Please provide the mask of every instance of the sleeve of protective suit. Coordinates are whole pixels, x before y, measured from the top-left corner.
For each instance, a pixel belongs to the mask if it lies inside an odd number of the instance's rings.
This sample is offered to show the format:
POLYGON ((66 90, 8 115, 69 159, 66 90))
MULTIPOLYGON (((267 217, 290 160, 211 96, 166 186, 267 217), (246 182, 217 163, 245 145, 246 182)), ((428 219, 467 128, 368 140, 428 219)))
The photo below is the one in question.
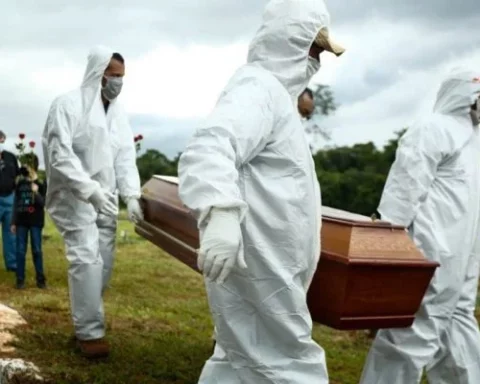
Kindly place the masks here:
POLYGON ((123 201, 126 203, 132 198, 139 199, 141 196, 141 187, 139 174, 136 162, 136 151, 134 143, 134 136, 126 116, 122 110, 119 120, 121 121, 120 138, 120 147, 115 157, 115 163, 114 163, 117 186, 123 201))
POLYGON ((48 156, 50 168, 54 170, 60 175, 64 182, 76 197, 81 200, 87 202, 91 195, 100 189, 100 184, 90 178, 90 176, 84 171, 80 160, 73 151, 72 142, 73 131, 77 122, 73 114, 69 112, 63 103, 54 102, 49 112, 47 124, 47 130, 46 139, 48 147, 48 156))
POLYGON ((239 188, 239 168, 249 161, 265 147, 271 138, 274 124, 273 102, 271 94, 259 80, 247 78, 223 92, 214 110, 194 135, 179 160, 178 172, 179 176, 179 194, 184 204, 190 209, 197 219, 199 228, 203 226, 204 221, 208 216, 211 208, 237 208, 242 221, 247 208, 239 188))
POLYGON ((436 175, 438 165, 449 152, 448 141, 439 129, 431 125, 417 125, 411 127, 400 140, 396 153, 396 158, 390 170, 383 192, 378 209, 382 219, 393 224, 409 227, 415 217, 418 208, 425 197, 436 175))

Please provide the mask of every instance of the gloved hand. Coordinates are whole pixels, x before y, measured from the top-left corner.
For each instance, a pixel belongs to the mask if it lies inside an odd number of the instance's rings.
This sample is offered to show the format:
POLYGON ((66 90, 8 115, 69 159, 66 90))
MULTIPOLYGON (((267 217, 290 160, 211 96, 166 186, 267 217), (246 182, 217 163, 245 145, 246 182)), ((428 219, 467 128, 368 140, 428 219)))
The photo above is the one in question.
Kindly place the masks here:
POLYGON ((119 212, 117 204, 115 204, 115 195, 108 191, 103 189, 100 189, 95 192, 92 195, 89 199, 90 202, 94 207, 97 212, 100 212, 108 216, 117 216, 119 212))
POLYGON ((243 244, 238 211, 234 209, 221 209, 213 208, 210 214, 210 218, 202 238, 198 255, 198 267, 209 280, 222 284, 228 276, 236 263, 242 269, 247 268, 244 257, 243 244))
POLYGON ((127 206, 128 218, 131 222, 135 223, 144 219, 143 213, 138 199, 134 198, 130 198, 127 203, 127 206))

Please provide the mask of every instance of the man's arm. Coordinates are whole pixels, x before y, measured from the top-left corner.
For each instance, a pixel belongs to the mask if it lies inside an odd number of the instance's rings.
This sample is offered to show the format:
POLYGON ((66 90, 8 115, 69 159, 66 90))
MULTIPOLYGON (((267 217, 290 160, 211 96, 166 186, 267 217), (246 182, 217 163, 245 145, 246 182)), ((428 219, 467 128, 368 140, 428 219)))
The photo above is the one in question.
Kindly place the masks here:
POLYGON ((114 164, 117 185, 122 199, 126 204, 132 198, 139 199, 141 196, 141 189, 139 173, 136 163, 136 150, 134 142, 134 136, 127 118, 121 110, 122 115, 120 119, 121 125, 119 141, 121 145, 115 157, 114 164))
POLYGON ((80 160, 74 152, 72 146, 72 136, 77 123, 74 117, 65 108, 61 103, 54 102, 49 112, 46 127, 46 133, 44 137, 46 141, 47 157, 50 169, 60 175, 63 181, 77 198, 87 202, 94 192, 97 192, 100 188, 99 183, 91 179, 89 175, 84 171, 80 160))
POLYGON ((179 194, 184 204, 191 209, 198 221, 199 227, 203 226, 203 222, 209 215, 211 208, 238 208, 242 220, 247 208, 238 185, 239 177, 238 169, 258 154, 267 144, 271 137, 274 123, 273 104, 271 96, 262 83, 255 79, 245 79, 241 85, 237 85, 222 95, 213 112, 196 132, 180 158, 178 171, 179 177, 179 194))
POLYGON ((420 205, 425 198, 436 176, 438 165, 448 153, 448 145, 445 141, 441 130, 433 126, 412 126, 404 135, 399 142, 396 154, 396 158, 390 170, 384 189, 378 211, 381 215, 382 220, 406 227, 410 226, 414 219, 420 205))

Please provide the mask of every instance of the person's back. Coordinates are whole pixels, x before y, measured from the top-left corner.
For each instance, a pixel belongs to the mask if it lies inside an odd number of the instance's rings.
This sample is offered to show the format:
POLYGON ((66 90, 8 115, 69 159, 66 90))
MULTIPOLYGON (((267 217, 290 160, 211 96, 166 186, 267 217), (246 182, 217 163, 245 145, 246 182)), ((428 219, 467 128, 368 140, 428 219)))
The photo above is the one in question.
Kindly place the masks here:
POLYGON ((474 313, 475 309, 480 265, 480 145, 478 126, 474 125, 472 106, 480 96, 480 83, 474 82, 475 74, 467 71, 454 71, 442 84, 438 93, 433 113, 427 113, 424 119, 407 130, 399 142, 395 161, 390 171, 378 209, 383 220, 407 227, 416 245, 428 259, 439 262, 440 266, 430 284, 411 329, 379 330, 366 363, 361 383, 415 384, 420 382, 421 373, 426 367, 429 383, 473 384, 480 382, 480 334, 474 313))

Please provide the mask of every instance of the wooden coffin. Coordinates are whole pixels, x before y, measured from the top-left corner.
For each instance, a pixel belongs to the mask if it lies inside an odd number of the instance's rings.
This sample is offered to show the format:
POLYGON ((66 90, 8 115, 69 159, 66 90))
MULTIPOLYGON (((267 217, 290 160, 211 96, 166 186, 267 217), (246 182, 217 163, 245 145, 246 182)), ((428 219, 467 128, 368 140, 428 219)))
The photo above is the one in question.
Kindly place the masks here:
MULTIPOLYGON (((322 207, 323 223, 321 232, 322 248, 320 260, 308 294, 308 304, 313 320, 336 329, 369 329, 407 327, 411 325, 425 292, 438 264, 426 260, 414 245, 403 228, 380 221, 373 222, 371 218, 327 207, 322 207)), ((155 176, 143 186, 142 202, 146 220, 136 225, 136 232, 198 272, 195 251, 199 246, 199 239, 196 221, 179 199, 177 177, 155 176)))

